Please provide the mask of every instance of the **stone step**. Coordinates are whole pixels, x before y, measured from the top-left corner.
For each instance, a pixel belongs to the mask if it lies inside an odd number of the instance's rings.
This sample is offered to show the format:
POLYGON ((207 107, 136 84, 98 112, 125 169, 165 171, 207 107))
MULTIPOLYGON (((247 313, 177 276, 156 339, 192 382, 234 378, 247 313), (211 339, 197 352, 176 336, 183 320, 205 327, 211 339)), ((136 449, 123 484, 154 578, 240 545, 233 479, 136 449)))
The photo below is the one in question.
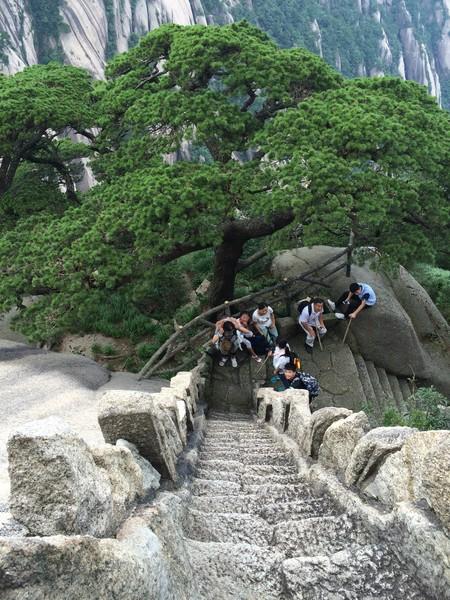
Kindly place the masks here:
POLYGON ((244 476, 227 472, 222 473, 215 471, 196 471, 194 478, 200 479, 205 481, 228 482, 234 482, 240 484, 244 491, 249 486, 263 486, 275 484, 276 485, 293 485, 300 484, 301 480, 298 475, 280 475, 276 474, 260 475, 254 475, 248 474, 244 476))
POLYGON ((201 449, 199 455, 199 459, 227 460, 227 459, 241 462, 247 465, 263 464, 270 463, 274 465, 283 465, 290 464, 289 456, 285 453, 280 451, 273 451, 265 453, 257 452, 241 451, 234 449, 219 450, 207 452, 201 449))
POLYGON ((406 412, 406 406, 397 376, 388 373, 388 379, 393 393, 396 406, 400 413, 403 414, 406 412))
POLYGON ((255 475, 276 474, 290 475, 298 473, 297 467, 294 464, 276 465, 264 463, 249 465, 244 465, 244 463, 237 461, 218 460, 201 458, 196 464, 196 468, 216 470, 222 472, 230 471, 233 472, 246 473, 255 475))
POLYGON ((193 496, 206 496, 211 495, 215 496, 220 495, 227 495, 232 494, 234 495, 242 493, 241 485, 239 483, 228 481, 223 481, 200 479, 194 477, 191 484, 191 492, 193 496))
POLYGON ((375 395, 374 413, 380 420, 382 417, 384 412, 385 400, 385 395, 379 380, 379 376, 374 363, 370 361, 366 361, 366 366, 375 395))
POLYGON ((256 485, 279 484, 285 485, 290 484, 297 484, 301 483, 301 479, 298 474, 268 474, 264 475, 252 474, 247 473, 246 475, 241 477, 241 481, 244 486, 251 485, 256 485))
POLYGON ((301 557, 287 559, 283 562, 282 569, 288 598, 308 600, 426 600, 427 596, 407 573, 405 566, 400 563, 391 552, 377 545, 366 545, 362 546, 354 546, 327 556, 301 557))
POLYGON ((224 481, 230 481, 240 483, 241 479, 241 476, 239 472, 225 471, 219 471, 211 469, 206 469, 197 467, 195 470, 195 476, 201 479, 209 480, 224 481))
POLYGON ((297 556, 310 556, 331 554, 347 548, 351 544, 360 543, 367 543, 368 537, 366 532, 356 527, 346 515, 332 515, 307 518, 300 520, 292 520, 280 523, 275 526, 273 539, 272 543, 288 557, 297 556))
POLYGON ((242 493, 255 494, 262 497, 266 503, 283 502, 287 502, 295 500, 303 500, 309 496, 308 489, 304 483, 292 484, 267 484, 263 485, 245 484, 242 484, 242 493))
POLYGON ((218 470, 223 471, 230 471, 234 472, 242 468, 242 463, 238 461, 234 460, 218 460, 207 458, 200 458, 196 464, 196 468, 209 468, 218 470))
POLYGON ((405 378, 399 378, 399 383, 403 398, 407 407, 409 404, 409 400, 412 394, 412 391, 410 386, 408 382, 405 378))
POLYGON ((207 415, 208 421, 225 421, 229 422, 244 421, 254 422, 253 416, 249 413, 239 412, 227 412, 209 411, 207 415))
POLYGON ((313 517, 324 516, 328 516, 332 515, 334 510, 329 501, 323 498, 317 498, 309 497, 302 500, 293 500, 285 502, 277 502, 260 505, 258 514, 269 523, 274 524, 292 520, 296 521, 313 517))
POLYGON ((280 501, 276 502, 256 494, 236 495, 231 495, 207 496, 192 496, 191 501, 189 506, 197 511, 201 511, 206 514, 215 513, 242 513, 258 515, 270 524, 275 524, 279 522, 328 515, 332 514, 332 509, 329 504, 325 499, 308 497, 302 500, 295 500, 284 502, 280 501))
POLYGON ((276 444, 270 437, 264 437, 257 435, 250 435, 228 434, 224 435, 205 435, 204 440, 204 445, 220 445, 243 444, 243 443, 248 445, 255 444, 263 445, 267 446, 276 444))
POLYGON ((207 420, 207 429, 213 431, 220 431, 253 432, 257 432, 259 429, 257 423, 254 421, 235 421, 213 420, 207 420))
POLYGON ((283 596, 283 584, 281 576, 281 567, 284 557, 274 549, 250 544, 240 544, 191 541, 187 540, 187 548, 191 564, 195 566, 198 577, 199 594, 202 600, 280 600, 283 596))
POLYGON ((220 542, 243 543, 255 544, 259 546, 265 546, 269 545, 273 532, 273 525, 269 524, 259 516, 245 513, 207 513, 190 508, 187 509, 186 520, 184 530, 187 538, 207 542, 220 542))
POLYGON ((378 405, 376 397, 366 363, 361 355, 357 354, 358 355, 354 355, 355 361, 357 367, 359 378, 361 382, 367 404, 373 411, 378 405))
POLYGON ((385 402, 384 406, 385 410, 389 408, 396 408, 395 398, 386 372, 384 368, 377 367, 377 371, 379 378, 380 384, 383 390, 385 397, 385 402))
POLYGON ((254 442, 259 442, 267 444, 274 443, 274 440, 268 435, 270 434, 262 435, 259 433, 247 433, 243 434, 239 433, 232 433, 228 432, 224 433, 212 433, 207 431, 204 436, 205 442, 212 443, 219 443, 226 444, 237 441, 240 442, 247 441, 247 443, 254 442))
POLYGON ((269 439, 243 436, 236 437, 232 436, 226 436, 222 437, 205 437, 204 441, 201 447, 214 449, 220 447, 224 448, 233 447, 239 448, 246 447, 250 448, 255 447, 267 449, 273 448, 282 449, 282 447, 274 441, 269 439))
POLYGON ((280 472, 281 466, 273 465, 264 465, 265 469, 256 470, 251 467, 247 468, 243 463, 239 467, 232 470, 220 470, 210 467, 203 467, 197 465, 195 471, 195 476, 204 479, 212 479, 232 481, 242 481, 248 483, 264 483, 265 479, 268 481, 282 483, 294 483, 299 480, 297 472, 280 472))
POLYGON ((200 448, 202 455, 209 454, 212 456, 218 453, 224 452, 229 454, 234 453, 238 456, 251 453, 252 455, 256 452, 263 455, 271 453, 275 451, 276 452, 284 453, 284 449, 280 446, 259 444, 252 444, 248 445, 243 443, 238 445, 231 443, 229 445, 225 444, 203 444, 200 448))
POLYGON ((190 502, 189 507, 198 511, 201 511, 207 514, 212 513, 239 513, 258 514, 262 503, 261 497, 255 494, 230 494, 226 495, 204 495, 192 496, 190 502))

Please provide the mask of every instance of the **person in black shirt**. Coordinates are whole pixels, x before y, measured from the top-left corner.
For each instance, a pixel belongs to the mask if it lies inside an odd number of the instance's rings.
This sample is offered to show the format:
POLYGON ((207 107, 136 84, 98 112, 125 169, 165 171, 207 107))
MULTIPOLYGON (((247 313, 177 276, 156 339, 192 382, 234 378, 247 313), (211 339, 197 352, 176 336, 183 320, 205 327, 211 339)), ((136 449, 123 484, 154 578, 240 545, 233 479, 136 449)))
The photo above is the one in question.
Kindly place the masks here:
POLYGON ((310 403, 320 392, 320 387, 316 378, 305 372, 298 372, 294 364, 289 362, 284 368, 284 373, 278 375, 279 380, 284 388, 284 390, 276 390, 279 391, 283 391, 287 389, 303 389, 309 391, 309 397, 310 403))
POLYGON ((296 369, 293 363, 288 363, 284 368, 284 373, 279 375, 279 377, 284 386, 284 389, 307 389, 306 385, 304 384, 302 379, 296 369))

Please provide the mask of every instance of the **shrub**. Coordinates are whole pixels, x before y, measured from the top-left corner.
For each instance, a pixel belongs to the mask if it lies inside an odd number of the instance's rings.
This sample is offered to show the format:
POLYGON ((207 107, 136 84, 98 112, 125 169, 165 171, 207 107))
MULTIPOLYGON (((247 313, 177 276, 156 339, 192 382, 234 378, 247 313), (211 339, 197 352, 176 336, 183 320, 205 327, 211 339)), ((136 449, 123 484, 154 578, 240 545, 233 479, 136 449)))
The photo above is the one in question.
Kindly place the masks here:
POLYGON ((449 405, 449 400, 432 386, 420 388, 411 396, 408 402, 408 413, 403 416, 394 408, 390 408, 385 411, 383 417, 383 426, 407 426, 416 428, 422 431, 431 430, 450 429, 450 420, 444 413, 440 407, 445 407, 449 405))
POLYGON ((450 321, 450 271, 429 265, 425 264, 419 264, 412 270, 413 274, 419 282, 427 291, 447 321, 450 321))
POLYGON ((175 319, 179 325, 183 325, 187 323, 193 319, 200 314, 201 310, 199 306, 197 305, 188 304, 188 305, 183 306, 178 309, 175 314, 175 319))
POLYGON ((160 346, 160 344, 156 342, 152 342, 150 343, 146 343, 140 344, 137 348, 137 355, 142 361, 146 361, 157 351, 160 346))
POLYGON ((404 417, 400 414, 398 410, 394 408, 389 408, 384 412, 383 419, 383 426, 405 426, 405 421, 404 417))

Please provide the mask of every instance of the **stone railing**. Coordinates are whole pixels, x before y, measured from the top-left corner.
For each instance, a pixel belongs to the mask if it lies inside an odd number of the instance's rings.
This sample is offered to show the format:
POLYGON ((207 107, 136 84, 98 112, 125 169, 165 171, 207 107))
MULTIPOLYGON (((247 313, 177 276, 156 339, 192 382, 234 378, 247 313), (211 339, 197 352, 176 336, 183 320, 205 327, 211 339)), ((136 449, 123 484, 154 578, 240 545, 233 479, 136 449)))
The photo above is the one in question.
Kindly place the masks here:
POLYGON ((188 433, 194 429, 194 418, 202 385, 198 368, 190 372, 181 372, 171 379, 170 384, 158 393, 122 390, 105 391, 99 403, 98 420, 107 444, 92 449, 58 417, 52 417, 29 423, 11 434, 8 444, 9 471, 11 484, 10 510, 14 518, 28 529, 31 534, 42 536, 60 534, 73 535, 86 534, 98 537, 112 537, 137 502, 158 489, 161 475, 174 481, 178 478, 176 464, 187 443, 188 433))
POLYGON ((179 373, 157 394, 120 390, 106 391, 100 401, 98 418, 107 443, 97 448, 91 448, 60 419, 54 417, 29 423, 10 435, 8 447, 11 486, 10 509, 16 520, 12 529, 15 534, 0 538, 0 595, 2 600, 45 599, 62 600, 75 597, 79 600, 98 598, 118 598, 122 600, 179 599, 199 600, 181 530, 184 491, 170 493, 161 491, 153 498, 159 487, 161 474, 171 480, 178 479, 177 460, 193 451, 185 446, 189 432, 194 431, 193 439, 201 435, 204 416, 196 407, 203 398, 204 383, 197 368, 190 372, 179 373))
POLYGON ((371 429, 366 414, 337 407, 322 408, 311 414, 307 392, 302 390, 290 390, 280 393, 267 388, 258 388, 254 395, 254 406, 259 421, 270 425, 274 434, 296 458, 300 471, 316 492, 330 494, 342 508, 360 518, 381 535, 396 543, 400 553, 409 564, 414 566, 423 582, 436 593, 436 598, 447 598, 450 581, 450 540, 448 536, 450 525, 450 431, 420 431, 407 427, 379 427, 371 429))

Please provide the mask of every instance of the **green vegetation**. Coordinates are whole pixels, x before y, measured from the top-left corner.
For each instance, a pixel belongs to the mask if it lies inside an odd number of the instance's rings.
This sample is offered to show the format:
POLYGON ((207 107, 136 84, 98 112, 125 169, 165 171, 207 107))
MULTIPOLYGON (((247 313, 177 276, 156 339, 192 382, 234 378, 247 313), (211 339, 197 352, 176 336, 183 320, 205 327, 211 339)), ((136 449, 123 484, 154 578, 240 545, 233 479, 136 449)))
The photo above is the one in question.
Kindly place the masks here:
POLYGON ((450 182, 448 167, 448 150, 444 141, 450 126, 449 117, 422 88, 413 83, 391 78, 350 80, 337 89, 315 94, 299 105, 298 109, 283 112, 274 119, 259 139, 261 146, 275 165, 269 173, 301 211, 305 244, 320 243, 345 246, 349 230, 354 230, 358 246, 375 246, 382 251, 385 264, 400 262, 408 267, 414 259, 429 258, 431 262, 441 250, 448 248, 449 238, 448 226, 450 209, 447 196, 450 182))
POLYGON ((95 355, 111 357, 115 356, 118 352, 116 348, 115 348, 110 344, 97 344, 99 343, 91 345, 91 350, 95 355))
MULTIPOLYGON (((68 139, 60 140, 56 137, 64 133, 68 127, 81 132, 92 125, 94 117, 91 102, 92 87, 90 77, 82 69, 54 64, 41 65, 28 68, 12 76, 0 78, 0 154, 2 161, 0 172, 0 207, 9 206, 9 216, 13 213, 20 215, 24 208, 11 206, 27 194, 23 192, 5 198, 13 185, 23 188, 24 174, 30 174, 30 165, 43 165, 52 168, 66 188, 67 200, 74 202, 76 198, 73 173, 70 164, 73 159, 90 154, 87 145, 72 142, 68 139)), ((56 183, 54 175, 49 178, 48 174, 42 173, 44 185, 41 189, 42 194, 46 194, 51 183, 56 183)), ((59 189, 54 185, 49 200, 49 206, 53 205, 59 189)), ((28 184, 28 191, 36 201, 40 190, 28 184)), ((36 170, 32 174, 32 179, 36 180, 37 175, 36 170)))
POLYGON ((408 404, 408 412, 404 415, 400 414, 397 409, 391 408, 385 411, 383 421, 383 426, 405 426, 414 427, 422 431, 433 430, 450 429, 450 417, 448 412, 445 412, 445 408, 450 406, 450 402, 441 394, 432 387, 424 387, 417 390, 410 398, 408 404))
POLYGON ((371 14, 359 13, 353 0, 342 0, 338 3, 325 4, 318 1, 300 2, 296 0, 287 0, 282 3, 272 0, 258 0, 252 3, 252 11, 244 4, 238 3, 234 9, 234 17, 245 18, 257 24, 266 31, 283 47, 301 46, 317 53, 319 49, 318 33, 313 31, 311 24, 315 22, 320 30, 321 46, 324 59, 331 65, 335 66, 339 60, 343 74, 347 76, 356 76, 363 65, 369 73, 371 68, 382 67, 389 73, 394 71, 393 65, 379 65, 379 43, 382 37, 382 25, 374 20, 371 14))
POLYGON ((113 57, 117 52, 116 35, 114 4, 113 0, 104 0, 105 11, 107 20, 107 43, 105 53, 106 58, 109 59, 113 57))
POLYGON ((447 140, 450 133, 449 117, 419 85, 394 79, 347 81, 308 50, 280 48, 258 29, 244 22, 222 27, 186 27, 167 25, 149 33, 137 46, 109 63, 106 81, 93 85, 86 72, 54 64, 30 68, 12 77, 0 78, 0 153, 3 162, 0 172, 0 312, 20 304, 25 295, 40 295, 37 303, 21 311, 16 325, 33 341, 57 341, 66 332, 84 332, 129 339, 137 348, 134 366, 168 338, 176 322, 185 323, 205 307, 269 282, 264 261, 239 274, 239 262, 263 247, 269 251, 303 243, 345 244, 352 228, 359 246, 377 246, 387 262, 407 265, 418 260, 438 261, 448 247, 448 194, 450 173, 447 140), (85 194, 76 193, 73 159, 89 155, 99 184, 85 194), (209 294, 188 305, 189 295, 207 276, 212 282, 209 294), (91 138, 91 146, 57 138, 69 128, 91 138), (86 131, 93 126, 99 132, 94 136, 86 131))
POLYGON ((416 278, 425 288, 447 321, 450 322, 450 271, 445 269, 440 268, 425 264, 419 264, 414 267, 413 273, 416 278))
POLYGON ((52 61, 63 62, 63 54, 59 36, 61 32, 65 31, 66 25, 61 16, 59 11, 61 4, 61 0, 29 0, 29 6, 32 18, 35 43, 38 57, 39 63, 46 64, 52 61))

